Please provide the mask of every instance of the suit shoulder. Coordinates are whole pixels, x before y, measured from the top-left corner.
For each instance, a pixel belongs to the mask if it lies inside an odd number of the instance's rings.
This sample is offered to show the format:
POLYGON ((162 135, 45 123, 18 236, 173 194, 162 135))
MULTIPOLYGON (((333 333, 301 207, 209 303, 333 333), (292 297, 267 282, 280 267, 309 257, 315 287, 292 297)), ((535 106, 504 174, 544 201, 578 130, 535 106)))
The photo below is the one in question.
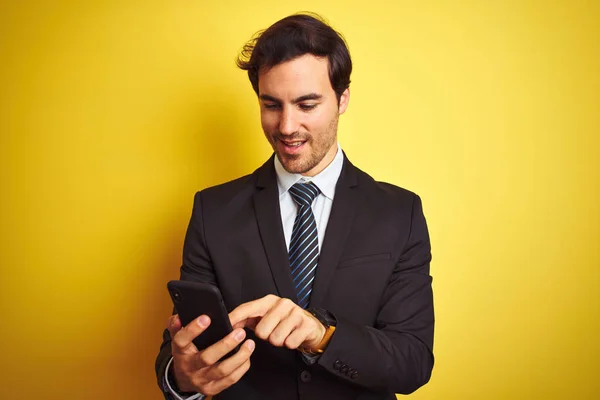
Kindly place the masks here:
POLYGON ((233 199, 245 193, 251 193, 254 186, 256 178, 254 173, 252 173, 224 183, 205 188, 197 192, 195 196, 196 201, 202 198, 203 204, 222 204, 227 203, 233 199))
POLYGON ((410 202, 412 203, 415 199, 420 197, 416 193, 404 188, 387 182, 377 181, 368 174, 358 168, 358 178, 361 185, 363 185, 376 195, 389 199, 393 201, 410 202))
POLYGON ((412 201, 420 197, 416 193, 407 189, 387 182, 376 181, 375 183, 384 191, 390 195, 400 200, 408 200, 412 201))
POLYGON ((253 186, 255 179, 254 180, 255 174, 253 173, 232 180, 227 182, 212 186, 206 188, 200 191, 208 195, 217 195, 220 193, 225 193, 233 191, 235 192, 240 190, 247 186, 253 186))

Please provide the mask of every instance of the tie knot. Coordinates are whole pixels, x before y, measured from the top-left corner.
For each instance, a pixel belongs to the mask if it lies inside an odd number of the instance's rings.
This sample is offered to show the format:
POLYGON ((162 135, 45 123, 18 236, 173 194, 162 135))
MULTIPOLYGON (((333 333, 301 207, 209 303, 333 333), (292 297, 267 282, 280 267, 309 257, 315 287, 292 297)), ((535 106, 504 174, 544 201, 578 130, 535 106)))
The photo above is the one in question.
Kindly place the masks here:
POLYGON ((290 193, 295 202, 300 206, 306 205, 310 206, 314 200, 320 192, 319 188, 315 184, 311 182, 305 183, 297 183, 292 186, 289 190, 290 193))

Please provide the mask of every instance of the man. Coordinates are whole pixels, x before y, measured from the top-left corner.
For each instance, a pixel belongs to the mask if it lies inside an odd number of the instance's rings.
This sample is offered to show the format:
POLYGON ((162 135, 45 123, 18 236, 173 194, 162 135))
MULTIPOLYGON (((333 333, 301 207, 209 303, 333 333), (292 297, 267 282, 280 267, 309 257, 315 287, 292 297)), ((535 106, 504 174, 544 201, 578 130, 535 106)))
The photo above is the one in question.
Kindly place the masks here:
POLYGON ((247 72, 259 99, 262 126, 275 154, 251 175, 197 193, 184 245, 181 279, 216 284, 222 293, 234 332, 201 352, 191 343, 211 322, 203 315, 183 328, 176 314, 170 318, 156 366, 159 383, 167 398, 195 398, 212 395, 219 399, 395 399, 394 393, 411 393, 429 380, 433 365, 433 301, 429 271, 430 243, 419 196, 390 184, 377 182, 351 164, 337 144, 338 117, 348 108, 351 60, 343 38, 316 16, 299 14, 278 21, 245 47, 237 64, 247 72), (240 350, 228 358, 217 361, 240 344, 240 350))

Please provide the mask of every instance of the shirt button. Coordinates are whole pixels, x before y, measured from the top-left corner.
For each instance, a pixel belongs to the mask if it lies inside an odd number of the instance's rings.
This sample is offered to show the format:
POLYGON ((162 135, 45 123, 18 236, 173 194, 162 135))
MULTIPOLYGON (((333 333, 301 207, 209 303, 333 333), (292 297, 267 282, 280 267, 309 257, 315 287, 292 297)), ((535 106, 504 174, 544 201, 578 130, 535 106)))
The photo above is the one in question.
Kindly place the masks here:
POLYGON ((311 376, 310 372, 306 371, 302 371, 300 375, 300 378, 302 382, 306 383, 310 382, 311 378, 311 376))

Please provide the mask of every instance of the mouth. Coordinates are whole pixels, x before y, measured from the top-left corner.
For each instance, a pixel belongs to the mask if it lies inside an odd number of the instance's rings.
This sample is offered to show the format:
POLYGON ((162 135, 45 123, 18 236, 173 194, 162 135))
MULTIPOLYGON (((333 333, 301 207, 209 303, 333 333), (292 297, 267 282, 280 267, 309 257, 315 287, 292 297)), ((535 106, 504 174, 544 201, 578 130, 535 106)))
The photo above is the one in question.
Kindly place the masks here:
POLYGON ((283 152, 290 155, 299 153, 306 144, 307 140, 283 140, 278 138, 277 141, 279 149, 283 152))

